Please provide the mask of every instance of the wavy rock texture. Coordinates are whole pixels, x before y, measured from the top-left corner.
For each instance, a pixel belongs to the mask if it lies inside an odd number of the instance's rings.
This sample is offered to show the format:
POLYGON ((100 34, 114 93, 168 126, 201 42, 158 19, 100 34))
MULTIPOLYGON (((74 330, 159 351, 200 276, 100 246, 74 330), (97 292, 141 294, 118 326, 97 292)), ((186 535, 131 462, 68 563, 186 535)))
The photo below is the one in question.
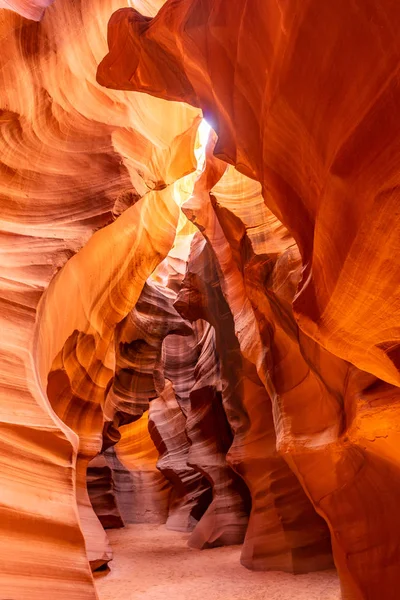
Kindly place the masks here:
MULTIPOLYGON (((147 278, 173 245, 178 218, 178 207, 171 195, 170 187, 161 192, 155 192, 138 201, 134 206, 127 210, 112 224, 98 231, 78 254, 70 259, 51 284, 42 303, 38 335, 38 345, 46 345, 42 356, 54 355, 60 339, 68 339, 63 349, 53 363, 49 378, 48 397, 58 416, 79 435, 80 441, 77 468, 77 484, 78 500, 89 559, 94 565, 111 557, 103 531, 92 509, 86 486, 86 471, 89 460, 99 452, 102 445, 103 413, 102 408, 113 370, 115 360, 114 351, 114 333, 117 323, 127 314, 138 299, 147 278), (152 230, 153 236, 150 243, 150 232, 146 227, 150 214, 155 211, 159 214, 157 233, 155 224, 152 230), (90 265, 91 280, 87 278, 87 265, 90 265), (81 418, 79 407, 85 411, 85 419, 81 418), (112 261, 105 260, 112 249, 112 261), (56 325, 56 330, 49 331, 51 323, 56 325), (64 308, 61 316, 60 306, 64 308)), ((41 365, 43 374, 48 370, 49 364, 41 365)))
MULTIPOLYGON (((148 280, 133 310, 116 328, 116 359, 114 379, 104 405, 104 416, 106 420, 103 435, 103 447, 108 448, 122 436, 115 453, 108 452, 108 457, 118 474, 118 492, 122 497, 121 501, 126 522, 165 522, 165 512, 168 508, 169 496, 169 489, 164 479, 155 469, 155 462, 156 451, 149 437, 146 429, 147 417, 140 418, 149 407, 149 402, 155 399, 164 389, 165 384, 162 363, 162 350, 164 341, 168 335, 182 336, 189 335, 193 332, 172 306, 176 296, 174 291, 157 283, 157 274, 153 280, 148 280), (141 461, 144 452, 140 441, 142 437, 150 459, 143 465, 141 461), (134 423, 139 418, 141 422, 137 426, 123 427, 134 423)), ((183 425, 182 435, 185 436, 183 425)))
POLYGON ((395 82, 399 42, 390 30, 400 19, 400 11, 391 0, 380 0, 378 7, 367 4, 359 10, 342 0, 339 5, 321 7, 317 0, 294 6, 277 0, 267 4, 261 0, 232 5, 228 0, 179 0, 166 3, 155 19, 144 17, 132 9, 123 9, 114 14, 109 23, 109 53, 99 66, 97 80, 110 88, 138 90, 171 100, 182 100, 200 107, 218 134, 217 155, 262 183, 267 204, 290 230, 298 243, 305 267, 295 303, 296 314, 302 329, 334 353, 394 385, 400 383, 396 357, 399 338, 398 263, 395 258, 398 238, 398 219, 391 219, 396 202, 395 162, 387 157, 394 155, 400 121, 397 116, 395 82), (368 279, 357 273, 357 265, 367 263, 369 268, 368 279), (310 56, 320 56, 314 68, 310 68, 310 56), (229 11, 229 18, 222 28, 221 20, 229 11), (253 82, 251 94, 242 92, 253 82), (388 232, 383 225, 389 218, 391 222, 388 232), (379 277, 382 269, 389 274, 386 278, 379 277), (128 44, 122 53, 122 40, 128 44), (365 143, 367 134, 373 143, 365 143), (360 200, 352 203, 355 194, 360 200))
POLYGON ((321 1, 131 0, 132 9, 121 0, 94 1, 0 0, 0 315, 2 335, 0 345, 0 590, 5 599, 97 600, 90 569, 105 565, 113 556, 103 526, 134 522, 155 522, 192 531, 188 544, 199 548, 243 542, 242 564, 254 569, 281 569, 298 572, 329 566, 332 550, 346 600, 397 600, 400 582, 399 457, 400 434, 399 389, 400 293, 398 166, 400 129, 398 72, 400 9, 393 0, 330 3, 321 1), (202 158, 199 108, 214 129, 202 158))
MULTIPOLYGON (((206 169, 196 184, 192 199, 183 205, 184 212, 196 223, 208 242, 203 251, 203 262, 208 266, 193 265, 192 269, 197 272, 196 285, 202 287, 207 298, 208 316, 215 328, 225 387, 223 393, 224 407, 234 434, 234 440, 228 455, 229 462, 244 478, 252 494, 252 511, 242 555, 242 564, 254 569, 275 569, 298 572, 328 568, 331 563, 329 532, 316 514, 296 478, 276 450, 277 442, 275 430, 281 438, 283 428, 288 437, 293 434, 293 429, 279 425, 282 419, 288 420, 295 425, 296 414, 286 409, 290 393, 308 394, 312 391, 308 379, 303 386, 304 372, 309 372, 297 345, 277 326, 282 324, 281 312, 283 308, 275 298, 276 315, 268 304, 271 297, 269 276, 282 256, 297 256, 296 245, 285 229, 263 204, 259 185, 231 168, 225 171, 225 166, 210 156, 206 169), (275 407, 257 373, 255 365, 261 365, 262 375, 267 366, 266 388, 274 393, 275 407), (208 196, 208 187, 223 173, 212 189, 212 196, 208 196), (290 350, 290 341, 297 352, 290 350), (275 400, 279 392, 280 404, 275 400)), ((278 274, 283 278, 287 275, 280 261, 278 274)), ((296 331, 296 325, 283 320, 283 325, 296 331)), ((279 448, 284 445, 279 438, 279 448)))
POLYGON ((176 301, 175 306, 185 319, 194 320, 193 350, 197 355, 197 360, 193 375, 194 383, 190 391, 186 430, 191 445, 187 462, 197 470, 208 478, 212 486, 213 499, 207 510, 195 528, 188 542, 190 546, 200 548, 241 543, 243 541, 247 525, 247 516, 249 500, 247 488, 229 467, 226 459, 226 455, 232 443, 232 433, 222 403, 222 387, 219 356, 217 352, 214 326, 206 321, 207 313, 204 309, 208 299, 202 293, 202 289, 189 284, 198 273, 192 273, 191 265, 200 254, 201 276, 206 276, 202 268, 208 266, 201 259, 201 238, 194 237, 186 275, 176 301))
MULTIPOLYGON (((290 307, 300 275, 301 264, 296 249, 285 234, 270 217, 264 215, 258 223, 256 205, 250 210, 251 189, 252 182, 232 171, 227 173, 213 189, 212 203, 225 236, 229 240, 235 260, 243 274, 247 294, 255 311, 264 345, 270 348, 274 388, 280 403, 274 406, 275 425, 279 448, 314 500, 316 507, 326 519, 333 533, 332 540, 337 565, 342 576, 345 596, 356 597, 360 594, 381 593, 373 589, 370 582, 378 579, 385 553, 381 554, 379 568, 375 563, 375 557, 361 554, 353 562, 343 555, 343 547, 354 547, 360 536, 365 540, 373 540, 383 549, 383 539, 389 536, 389 527, 383 520, 367 533, 364 526, 373 517, 361 494, 355 502, 360 477, 352 466, 356 455, 365 473, 361 484, 379 504, 379 497, 366 481, 370 477, 381 481, 387 468, 372 455, 364 442, 375 426, 374 445, 381 429, 383 415, 389 407, 385 398, 397 399, 398 393, 395 387, 385 384, 332 355, 302 333, 298 334, 290 307), (368 426, 356 416, 365 404, 364 396, 369 397, 368 406, 380 405, 379 409, 369 415, 368 426), (364 580, 359 571, 368 560, 372 561, 371 568, 377 570, 364 580), (245 195, 248 200, 247 205, 235 203, 236 198, 245 195), (345 511, 343 507, 349 504, 347 498, 352 498, 351 511, 345 511), (281 252, 289 244, 288 250, 281 252), (349 530, 350 523, 355 527, 349 530)), ((383 487, 391 487, 390 498, 396 498, 396 488, 387 480, 383 487)), ((393 568, 389 561, 384 565, 390 574, 393 568)), ((226 267, 220 262, 220 270, 226 272, 226 267)), ((389 446, 395 441, 388 434, 389 446)), ((381 446, 377 453, 387 454, 381 446)))
POLYGON ((157 468, 158 453, 148 431, 148 413, 145 413, 140 419, 135 422, 120 427, 121 439, 115 446, 106 452, 106 456, 116 475, 116 491, 121 513, 126 523, 166 523, 168 516, 171 488, 171 484, 157 468))
POLYGON ((176 295, 173 291, 161 286, 157 282, 149 280, 145 285, 136 306, 124 320, 119 323, 116 329, 116 360, 115 373, 112 387, 107 397, 104 408, 104 414, 110 425, 106 424, 106 431, 115 431, 121 425, 130 423, 142 415, 144 411, 148 409, 150 401, 158 396, 164 387, 162 368, 162 347, 164 339, 169 335, 190 335, 191 329, 182 319, 172 305, 176 295))
POLYGON ((53 0, 41 0, 32 2, 25 0, 0 0, 0 9, 7 9, 11 10, 28 19, 35 21, 40 21, 44 14, 45 9, 52 4, 53 0))
POLYGON ((104 456, 100 454, 89 463, 87 471, 87 485, 89 497, 93 508, 100 522, 105 529, 110 528, 119 528, 124 526, 124 522, 121 516, 115 491, 115 483, 113 471, 108 464, 104 456))
MULTIPOLYGON (((246 481, 252 497, 252 508, 242 553, 242 563, 249 568, 301 572, 330 567, 331 561, 329 533, 322 519, 318 517, 298 481, 285 462, 277 453, 271 401, 257 374, 255 366, 243 356, 236 336, 233 316, 221 290, 217 266, 218 262, 210 244, 199 235, 194 238, 187 272, 176 304, 182 311, 190 310, 192 315, 194 298, 201 297, 202 317, 210 321, 214 328, 216 348, 220 358, 222 386, 222 403, 234 436, 227 457, 228 462, 246 481)), ((200 226, 204 234, 218 231, 218 223, 215 217, 211 227, 210 221, 213 210, 210 202, 209 224, 200 226)), ((224 256, 220 246, 216 245, 219 257, 224 256)))
POLYGON ((53 599, 96 599, 86 554, 104 559, 102 548, 89 549, 96 531, 105 539, 86 494, 85 468, 101 446, 103 396, 114 370, 113 330, 116 324, 130 312, 147 277, 172 247, 179 211, 173 197, 171 184, 196 167, 193 146, 198 114, 192 108, 101 89, 95 81, 97 64, 106 50, 106 24, 109 14, 122 3, 68 2, 61 0, 48 8, 40 23, 31 22, 5 9, 0 12, 1 39, 0 44, 0 184, 2 258, 1 265, 1 305, 2 333, 0 438, 1 444, 1 487, 0 526, 2 534, 0 585, 3 595, 17 600, 47 597, 50 583, 53 599), (51 405, 46 395, 48 374, 54 368, 51 378, 60 376, 50 393, 51 405), (158 215, 155 232, 151 223, 153 213, 158 215), (41 298, 57 271, 45 298, 41 298), (134 271, 136 286, 130 285, 134 271), (77 485, 80 514, 75 495, 77 485))
MULTIPOLYGON (((399 526, 381 506, 383 495, 391 507, 399 498, 395 475, 400 467, 395 449, 400 443, 397 410, 400 294, 398 249, 399 225, 396 157, 398 153, 397 69, 399 42, 393 32, 400 19, 400 9, 390 0, 354 6, 340 1, 335 7, 312 0, 302 3, 271 2, 183 1, 167 2, 155 19, 145 18, 130 8, 113 14, 109 24, 109 53, 98 68, 98 81, 112 88, 131 89, 172 100, 182 100, 201 108, 218 135, 214 155, 237 166, 238 170, 260 182, 266 204, 294 236, 302 261, 293 251, 279 255, 266 283, 261 278, 258 258, 242 280, 240 270, 246 261, 232 262, 229 253, 238 255, 237 235, 242 227, 234 218, 218 213, 228 238, 221 246, 219 230, 211 232, 222 275, 221 288, 234 318, 236 335, 245 358, 253 363, 272 400, 277 446, 330 527, 335 560, 347 598, 395 598, 399 584, 397 539, 399 526), (122 38, 129 49, 122 50, 122 38)), ((222 177, 224 167, 214 163, 204 193, 222 177)), ((184 212, 201 209, 192 199, 184 212)), ((212 209, 204 202, 206 218, 212 209)))
POLYGON ((190 446, 186 431, 186 419, 176 399, 173 386, 168 380, 162 393, 158 398, 151 401, 149 409, 149 432, 159 455, 157 467, 172 484, 172 490, 170 500, 168 518, 166 524, 167 528, 176 531, 188 532, 192 531, 208 507, 212 499, 211 488, 206 478, 200 473, 188 465, 190 446))
MULTIPOLYGON (((377 463, 369 457, 363 442, 365 435, 358 420, 357 434, 353 426, 343 431, 344 422, 352 423, 360 395, 366 393, 377 400, 382 392, 396 398, 396 388, 378 381, 327 352, 304 334, 299 335, 290 308, 300 276, 301 264, 296 249, 282 227, 265 214, 257 224, 257 207, 235 206, 235 193, 250 200, 252 184, 254 200, 254 185, 236 173, 226 173, 213 190, 216 195, 208 203, 205 192, 217 171, 207 168, 195 187, 195 195, 183 208, 191 216, 216 250, 222 289, 232 312, 236 312, 235 329, 242 350, 256 365, 261 347, 252 348, 245 334, 251 325, 251 312, 243 300, 241 313, 236 308, 241 294, 245 300, 244 288, 253 308, 260 334, 261 346, 268 354, 258 363, 268 365, 267 387, 273 392, 273 412, 278 448, 311 496, 317 509, 325 518, 333 533, 332 540, 336 563, 342 578, 345 596, 358 597, 379 576, 373 554, 368 557, 360 553, 357 561, 349 561, 343 552, 343 547, 352 548, 358 541, 361 531, 363 539, 382 544, 389 531, 388 523, 381 520, 378 526, 365 533, 365 525, 373 517, 361 496, 350 511, 339 510, 335 496, 340 496, 340 505, 347 506, 346 496, 355 497, 359 483, 353 467, 354 452, 359 452, 360 463, 368 473, 363 481, 370 494, 379 503, 378 495, 367 483, 367 477, 377 477, 377 463), (363 579, 359 573, 368 559, 375 574, 363 579), (248 324, 243 335, 239 326, 244 317, 248 324), (353 447, 347 448, 350 434, 353 447), (350 523, 356 526, 349 530, 350 523)), ((306 544, 299 544, 299 530, 294 527, 295 537, 288 535, 286 540, 292 551, 292 568, 300 570, 327 566, 329 562, 329 544, 323 530, 314 519, 316 527, 311 538, 312 526, 306 529, 306 544)), ((270 534, 254 544, 245 543, 242 558, 247 565, 268 567, 271 559, 272 538, 270 534)), ((240 437, 236 436, 230 454, 239 469, 243 454, 240 450, 240 437)), ((251 412, 254 401, 247 408, 249 416, 256 416, 256 424, 267 411, 251 412)), ((302 506, 298 499, 289 506, 290 512, 302 506)), ((380 409, 375 415, 376 425, 382 420, 380 409)), ((248 528, 247 542, 251 542, 252 526, 248 528)), ((386 567, 389 573, 393 573, 390 561, 386 567)), ((215 301, 209 304, 214 308, 219 303, 215 301)), ((390 496, 397 497, 394 487, 390 496)), ((255 452, 253 458, 263 456, 255 452)), ((266 519, 265 508, 261 514, 266 519)))

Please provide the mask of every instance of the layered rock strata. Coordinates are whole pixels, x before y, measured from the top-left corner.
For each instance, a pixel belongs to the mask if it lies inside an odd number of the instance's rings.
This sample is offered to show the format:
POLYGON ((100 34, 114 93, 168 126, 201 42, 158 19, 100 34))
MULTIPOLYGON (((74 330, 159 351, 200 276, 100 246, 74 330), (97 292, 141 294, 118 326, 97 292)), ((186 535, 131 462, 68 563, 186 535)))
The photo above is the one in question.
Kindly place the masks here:
MULTIPOLYGON (((223 406, 233 434, 227 458, 228 462, 243 477, 249 488, 252 498, 252 508, 242 554, 242 563, 249 568, 302 572, 322 568, 328 568, 331 564, 331 557, 329 533, 322 519, 317 515, 295 476, 277 451, 271 401, 257 374, 255 365, 243 356, 235 332, 233 316, 221 290, 216 258, 210 244, 206 242, 202 235, 198 234, 194 238, 187 272, 175 306, 187 317, 193 317, 193 305, 202 306, 202 318, 207 319, 214 325, 217 352, 220 356, 223 406)), ((214 231, 218 228, 214 221, 214 231)))
POLYGON ((109 22, 109 53, 98 68, 98 81, 110 87, 137 90, 172 100, 182 100, 201 108, 219 137, 213 153, 261 183, 265 203, 294 236, 302 259, 296 264, 295 256, 283 255, 270 283, 273 291, 263 309, 272 315, 261 332, 251 317, 257 285, 250 305, 239 306, 233 286, 226 284, 223 291, 235 321, 235 330, 244 356, 256 365, 259 376, 271 397, 278 448, 330 528, 335 559, 346 597, 376 599, 383 595, 394 600, 399 582, 397 531, 386 510, 377 510, 384 489, 390 505, 399 499, 393 475, 400 467, 394 450, 398 443, 396 402, 400 380, 397 357, 399 346, 399 228, 396 160, 399 120, 396 108, 398 39, 392 33, 400 17, 400 10, 389 0, 355 7, 343 1, 334 7, 312 0, 301 4, 250 2, 233 4, 225 0, 167 2, 155 19, 145 18, 130 8, 116 13, 109 22), (288 359, 275 368, 276 352, 293 352, 300 360, 293 383, 302 381, 310 396, 302 396, 296 385, 284 386, 288 359), (121 32, 129 32, 129 51, 120 52, 121 32), (266 345, 266 336, 273 339, 275 318, 280 342, 266 345))
POLYGON ((205 320, 206 316, 202 294, 195 289, 186 293, 190 272, 186 275, 174 306, 185 318, 194 321, 193 350, 199 355, 193 372, 194 382, 189 394, 186 432, 191 444, 187 463, 206 476, 212 486, 213 500, 193 532, 189 540, 189 545, 193 547, 208 547, 241 543, 243 541, 247 526, 249 505, 248 490, 238 476, 232 471, 227 462, 226 455, 232 443, 232 432, 227 419, 222 402, 222 386, 219 356, 217 352, 214 326, 205 320))
POLYGON ((90 571, 110 561, 111 552, 103 526, 122 523, 116 506, 125 520, 165 522, 176 528, 192 529, 190 544, 199 548, 244 540, 242 562, 250 568, 301 572, 330 564, 328 527, 345 600, 397 600, 399 582, 398 499, 400 293, 398 183, 398 71, 400 9, 392 0, 359 3, 306 1, 167 0, 130 0, 143 16, 122 1, 0 0, 0 200, 1 212, 0 319, 2 328, 0 382, 0 589, 5 598, 97 600, 90 571), (193 171, 200 166, 196 141, 201 109, 216 133, 208 145, 205 169, 192 194, 193 171), (179 209, 201 230, 194 239, 186 275, 185 254, 194 229, 179 209), (148 402, 156 449, 146 427, 148 402), (177 309, 191 321, 190 325, 172 308, 177 293, 177 309), (252 499, 249 524, 247 485, 252 499))
POLYGON ((109 53, 99 65, 97 81, 111 88, 140 91, 171 100, 185 101, 200 108, 219 136, 215 155, 237 166, 241 172, 260 181, 267 204, 295 237, 302 257, 304 268, 294 306, 297 319, 303 330, 335 354, 393 384, 400 384, 396 359, 399 335, 398 324, 399 302, 389 306, 386 302, 387 296, 396 299, 398 286, 387 288, 388 278, 376 277, 383 270, 394 276, 399 271, 393 252, 398 234, 398 219, 390 219, 396 199, 393 189, 394 163, 386 158, 395 150, 399 120, 397 116, 394 72, 397 64, 398 40, 390 34, 390 29, 400 18, 400 12, 390 0, 381 0, 378 8, 366 4, 358 11, 343 0, 339 6, 325 6, 321 13, 319 0, 310 0, 300 8, 278 1, 270 5, 260 0, 232 5, 228 0, 168 1, 153 20, 129 8, 118 10, 109 21, 109 53), (368 261, 370 275, 366 280, 355 272, 365 248, 369 248, 368 261), (308 67, 313 54, 318 55, 314 70, 308 67), (121 40, 129 31, 126 48, 121 52, 121 40), (243 92, 251 82, 257 82, 248 94, 243 92), (383 225, 389 218, 390 226, 385 236, 383 225), (229 12, 229 18, 221 28, 221 18, 229 12), (360 201, 351 201, 357 188, 360 201), (362 143, 367 133, 373 144, 362 143), (347 60, 350 53, 354 57, 350 65, 347 60), (330 263, 329 276, 324 267, 330 263), (378 219, 374 218, 378 202, 378 219), (347 308, 339 312, 338 304, 347 308))
POLYGON ((161 524, 167 521, 170 502, 171 484, 157 468, 158 453, 148 431, 148 411, 140 419, 120 428, 121 437, 118 443, 113 447, 108 449, 105 453, 106 460, 113 470, 115 479, 115 489, 122 516, 127 524, 132 523, 146 523, 161 524))
POLYGON ((119 528, 124 526, 124 522, 122 518, 115 490, 115 478, 113 470, 108 464, 104 455, 100 454, 89 463, 87 471, 87 485, 89 497, 93 508, 100 522, 104 529, 113 528, 119 528))
POLYGON ((149 432, 159 455, 157 467, 171 483, 172 489, 169 504, 168 518, 166 522, 167 528, 177 531, 188 532, 192 531, 208 507, 212 499, 212 494, 210 486, 206 478, 200 473, 188 465, 190 446, 186 431, 186 419, 176 399, 172 383, 166 380, 165 388, 159 397, 151 401, 149 409, 149 432))
MULTIPOLYGON (((84 462, 92 459, 101 443, 101 418, 96 407, 112 373, 113 353, 106 350, 108 334, 100 348, 97 344, 104 323, 112 324, 132 308, 132 296, 126 299, 122 271, 133 267, 127 248, 137 251, 136 241, 148 234, 151 213, 164 214, 156 198, 168 194, 167 190, 149 193, 149 215, 131 205, 155 187, 165 187, 195 168, 193 150, 197 112, 185 106, 166 107, 169 117, 161 116, 160 101, 143 102, 141 98, 100 88, 95 81, 96 66, 106 49, 106 22, 110 12, 120 7, 122 3, 70 2, 59 1, 47 10, 40 23, 34 23, 8 10, 0 10, 0 164, 1 244, 2 250, 0 296, 2 329, 0 438, 1 444, 0 557, 0 586, 3 596, 21 600, 27 597, 42 599, 50 593, 53 599, 96 600, 82 530, 88 522, 97 523, 95 516, 80 521, 75 490, 85 490, 84 462), (51 405, 46 395, 48 374, 61 353, 67 360, 68 379, 73 388, 72 404, 59 400, 57 389, 51 405), (79 254, 95 231, 111 223, 115 204, 116 227, 100 232, 83 254, 79 254), (122 313, 115 320, 107 310, 107 294, 122 313), (94 396, 90 390, 92 384, 82 375, 86 369, 96 381, 94 396), (75 335, 77 352, 67 346, 75 335), (100 436, 88 432, 100 426, 100 436), (121 254, 112 250, 120 244, 121 254), (119 217, 122 205, 128 209, 119 217), (182 135, 191 128, 192 135, 182 135)), ((154 264, 143 272, 143 282, 173 244, 168 242, 159 255, 154 231, 151 236, 154 264)), ((35 18, 33 2, 26 10, 35 18)), ((78 502, 86 509, 87 495, 78 502)))
POLYGON ((120 426, 132 422, 138 418, 148 409, 150 401, 158 396, 164 387, 164 377, 161 366, 163 341, 169 335, 189 335, 192 331, 172 306, 176 294, 167 287, 163 287, 156 282, 149 280, 145 285, 136 305, 127 317, 119 323, 116 329, 116 362, 114 379, 104 407, 104 413, 106 421, 105 436, 109 433, 112 442, 113 434, 120 426))

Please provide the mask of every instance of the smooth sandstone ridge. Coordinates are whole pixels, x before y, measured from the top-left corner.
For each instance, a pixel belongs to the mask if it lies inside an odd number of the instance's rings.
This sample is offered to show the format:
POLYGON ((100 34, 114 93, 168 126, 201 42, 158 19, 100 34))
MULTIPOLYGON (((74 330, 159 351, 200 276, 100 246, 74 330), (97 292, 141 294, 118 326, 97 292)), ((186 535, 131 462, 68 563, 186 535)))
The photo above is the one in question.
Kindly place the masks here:
POLYGON ((200 549, 240 544, 240 563, 248 569, 299 574, 337 567, 344 600, 397 600, 400 583, 400 453, 400 221, 398 175, 400 128, 398 79, 400 8, 394 0, 322 2, 318 0, 128 0, 54 0, 0 0, 0 321, 0 596, 15 600, 98 600, 92 572, 114 566, 107 530, 135 523, 161 525, 187 535, 189 547, 200 549))
POLYGON ((278 1, 233 3, 226 0, 179 1, 167 2, 155 18, 144 17, 133 9, 121 9, 111 17, 108 28, 109 53, 100 64, 96 79, 107 87, 139 91, 169 100, 181 100, 200 108, 218 136, 212 154, 204 183, 182 210, 195 223, 215 253, 223 294, 233 316, 235 333, 245 360, 252 362, 271 399, 277 449, 330 529, 334 557, 346 598, 395 598, 399 580, 398 562, 400 557, 397 520, 391 515, 398 498, 398 471, 399 417, 396 408, 399 381, 399 228, 397 166, 399 128, 397 71, 399 42, 393 31, 400 19, 400 11, 393 2, 322 4, 316 0, 292 3, 278 1), (300 255, 256 248, 241 214, 208 193, 221 179, 226 161, 244 175, 260 182, 264 202, 295 239, 300 255))
POLYGON ((195 168, 193 145, 198 123, 197 112, 183 105, 172 106, 156 100, 150 105, 141 97, 103 90, 95 81, 97 65, 107 48, 106 27, 108 16, 122 4, 72 3, 65 1, 49 7, 40 23, 33 23, 9 11, 1 10, 0 92, 1 220, 1 390, 0 437, 1 441, 0 530, 0 587, 2 596, 20 600, 25 598, 96 599, 88 560, 106 562, 111 556, 107 539, 91 507, 86 487, 86 465, 102 448, 103 397, 114 371, 114 326, 132 309, 148 277, 173 245, 180 212, 171 192, 175 181, 195 168), (151 224, 157 213, 155 228, 151 224))

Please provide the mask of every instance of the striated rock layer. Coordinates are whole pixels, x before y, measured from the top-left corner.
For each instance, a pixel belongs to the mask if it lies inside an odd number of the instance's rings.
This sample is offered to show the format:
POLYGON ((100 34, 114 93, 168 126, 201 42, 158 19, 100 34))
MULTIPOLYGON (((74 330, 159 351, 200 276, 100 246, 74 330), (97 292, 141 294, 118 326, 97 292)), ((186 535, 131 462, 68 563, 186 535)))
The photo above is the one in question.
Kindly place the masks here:
POLYGON ((113 470, 109 465, 103 455, 99 454, 89 464, 87 471, 87 485, 89 497, 93 508, 100 522, 105 529, 110 528, 119 528, 124 526, 124 522, 122 518, 115 490, 115 478, 113 470))
POLYGON ((166 528, 177 531, 188 532, 192 531, 208 507, 212 499, 212 495, 209 483, 203 475, 188 465, 190 446, 186 431, 186 419, 176 399, 172 383, 167 381, 164 389, 161 395, 150 403, 149 412, 149 432, 159 455, 157 467, 172 484, 172 489, 169 504, 168 518, 166 522, 166 528))
POLYGON ((330 567, 331 557, 329 533, 323 521, 316 513, 296 478, 276 449, 276 438, 273 422, 271 401, 257 374, 255 366, 242 355, 235 333, 232 314, 222 293, 219 281, 215 256, 209 244, 199 235, 194 238, 186 275, 176 305, 187 316, 193 315, 194 298, 201 297, 202 315, 213 323, 216 334, 216 345, 220 357, 222 386, 222 401, 233 435, 227 457, 228 461, 247 483, 252 497, 252 508, 242 553, 242 563, 249 568, 300 572, 330 567))
POLYGON ((145 413, 139 420, 121 427, 121 439, 115 446, 106 452, 106 456, 115 473, 116 481, 116 491, 121 513, 126 523, 166 523, 168 515, 171 484, 157 468, 158 452, 148 432, 148 413, 145 413))
POLYGON ((233 4, 226 0, 174 0, 166 3, 155 18, 144 17, 133 9, 122 9, 114 14, 108 26, 109 53, 99 65, 97 80, 110 88, 138 90, 171 100, 182 100, 201 108, 218 135, 216 155, 237 166, 244 173, 259 180, 267 203, 294 236, 301 252, 304 268, 295 303, 295 311, 302 329, 337 355, 393 384, 400 383, 396 359, 399 338, 398 265, 395 254, 399 220, 392 218, 387 231, 383 226, 393 215, 396 202, 395 163, 387 158, 395 152, 399 120, 397 115, 395 74, 399 41, 390 32, 400 18, 400 11, 391 0, 380 0, 378 7, 366 4, 358 10, 342 0, 339 5, 323 7, 315 0, 294 6, 280 1, 266 3, 262 0, 233 4), (357 273, 357 265, 367 262, 369 269, 368 279, 357 273), (379 277, 383 268, 388 277, 379 277))
MULTIPOLYGON (((107 540, 90 504, 86 488, 86 467, 102 445, 104 395, 114 372, 114 326, 131 311, 147 278, 172 247, 180 212, 172 194, 175 181, 196 168, 193 146, 198 124, 197 111, 182 105, 168 105, 155 99, 148 102, 137 96, 101 89, 95 79, 97 65, 107 48, 106 23, 110 13, 124 3, 70 2, 59 0, 47 9, 40 24, 32 22, 8 10, 0 10, 0 165, 1 247, 0 318, 2 327, 0 381, 0 561, 0 587, 2 596, 20 600, 51 597, 55 600, 96 600, 88 558, 104 560, 107 540), (159 217, 153 224, 151 214, 159 217)), ((30 16, 34 16, 34 4, 29 4, 30 16)))
POLYGON ((113 558, 105 528, 131 522, 165 523, 171 528, 190 532, 189 545, 200 548, 243 542, 241 561, 248 568, 303 572, 331 565, 331 548, 346 600, 397 600, 400 581, 399 462, 400 216, 398 208, 399 102, 398 70, 400 9, 393 0, 323 3, 317 0, 249 0, 129 0, 82 1, 0 0, 0 324, 0 595, 15 600, 97 600, 91 572, 113 558), (201 119, 201 110, 213 129, 207 143, 208 127, 201 119))
MULTIPOLYGON (((190 406, 187 415, 186 431, 191 444, 188 459, 188 463, 201 473, 210 481, 212 488, 212 502, 192 533, 188 543, 193 547, 208 547, 241 543, 244 539, 248 518, 249 501, 247 488, 229 467, 226 456, 232 441, 232 433, 222 403, 219 358, 217 354, 214 329, 209 323, 199 320, 194 329, 194 340, 198 358, 194 373, 194 384, 189 394, 190 406)), ((183 313, 184 305, 178 295, 176 307, 183 313)), ((189 308, 197 311, 200 307, 195 300, 189 308)), ((186 312, 187 318, 193 318, 186 312)))
MULTIPOLYGON (((397 165, 399 131, 397 69, 400 41, 394 33, 400 20, 400 9, 390 0, 355 5, 344 2, 323 5, 317 0, 289 3, 280 0, 233 3, 226 0, 176 0, 167 2, 153 20, 129 8, 112 15, 108 30, 109 52, 98 67, 97 81, 110 88, 141 91, 170 100, 181 100, 200 108, 218 135, 213 151, 221 163, 210 157, 209 174, 184 209, 208 239, 217 258, 222 292, 232 315, 235 335, 244 359, 252 363, 271 400, 277 447, 330 529, 335 560, 346 599, 395 599, 400 581, 398 536, 400 524, 393 516, 399 499, 398 480, 399 415, 397 408, 399 377, 400 276, 397 165), (234 164, 241 173, 260 182, 264 202, 295 239, 300 255, 292 250, 255 249, 242 215, 215 203, 208 193, 225 172, 223 161, 234 164)), ((235 465, 239 454, 235 442, 232 454, 235 465)))

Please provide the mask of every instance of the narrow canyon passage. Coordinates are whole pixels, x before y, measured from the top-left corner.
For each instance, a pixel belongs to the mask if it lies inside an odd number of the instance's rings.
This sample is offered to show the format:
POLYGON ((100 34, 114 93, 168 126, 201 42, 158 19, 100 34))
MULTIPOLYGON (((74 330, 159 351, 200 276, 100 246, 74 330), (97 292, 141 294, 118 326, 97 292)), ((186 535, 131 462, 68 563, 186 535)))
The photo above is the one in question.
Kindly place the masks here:
POLYGON ((399 600, 400 567, 400 2, 389 0, 0 0, 0 600, 399 600))
POLYGON ((333 570, 296 576, 281 572, 253 572, 239 565, 240 546, 221 547, 203 551, 187 548, 188 535, 169 531, 162 525, 141 524, 129 526, 123 529, 110 531, 109 535, 114 554, 114 562, 108 575, 101 572, 95 573, 95 584, 100 600, 193 600, 340 600, 340 588, 337 575, 333 570))

